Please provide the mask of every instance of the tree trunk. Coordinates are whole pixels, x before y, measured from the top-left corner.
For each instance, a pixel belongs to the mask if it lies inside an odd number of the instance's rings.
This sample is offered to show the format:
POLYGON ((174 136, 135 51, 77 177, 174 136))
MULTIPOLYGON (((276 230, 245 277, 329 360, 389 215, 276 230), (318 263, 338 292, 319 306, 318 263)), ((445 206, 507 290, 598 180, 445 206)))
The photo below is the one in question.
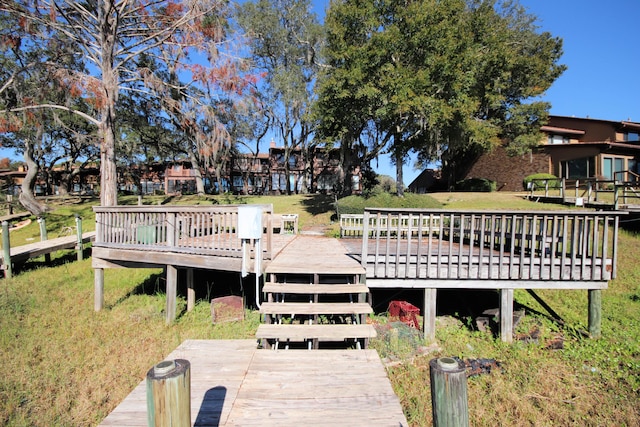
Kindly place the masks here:
POLYGON ((193 151, 192 150, 189 154, 190 159, 194 173, 195 180, 196 184, 196 191, 198 195, 204 195, 205 193, 204 182, 198 160, 193 151))
POLYGON ((115 60, 115 36, 118 25, 118 19, 113 6, 113 2, 105 1, 99 11, 99 16, 104 33, 101 42, 102 62, 100 66, 102 74, 103 93, 99 130, 102 137, 101 152, 101 163, 100 198, 102 206, 117 206, 117 187, 116 144, 116 125, 115 121, 118 92, 118 71, 114 68, 115 60))
POLYGON ((396 153, 396 192, 398 197, 404 197, 403 172, 403 156, 398 150, 396 153))
MULTIPOLYGON (((23 157, 27 166, 27 173, 22 183, 22 190, 19 196, 19 200, 23 207, 35 216, 39 216, 47 210, 45 205, 38 202, 35 197, 33 192, 38 172, 39 167, 33 156, 33 145, 29 140, 25 140, 25 148, 23 157)), ((42 129, 40 126, 38 129, 36 138, 41 138, 42 134, 42 129)))

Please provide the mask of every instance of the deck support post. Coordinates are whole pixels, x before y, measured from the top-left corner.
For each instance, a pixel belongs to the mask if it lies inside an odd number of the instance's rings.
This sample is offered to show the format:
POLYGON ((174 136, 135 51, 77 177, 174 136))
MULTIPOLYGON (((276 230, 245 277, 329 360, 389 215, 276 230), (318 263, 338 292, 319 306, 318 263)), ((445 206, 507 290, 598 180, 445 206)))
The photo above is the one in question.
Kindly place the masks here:
POLYGON ((513 307, 514 289, 510 288, 500 289, 500 330, 501 340, 510 344, 513 340, 513 307))
POLYGON ((103 308, 104 304, 104 269, 100 268, 94 268, 94 310, 99 311, 103 308))
POLYGON ((194 269, 189 267, 186 271, 187 297, 187 311, 192 311, 195 306, 195 300, 194 277, 194 269))
POLYGON ((592 338, 599 338, 601 335, 601 290, 598 289, 594 290, 588 290, 588 306, 589 310, 588 317, 588 323, 589 333, 592 338))
POLYGON ((177 295, 177 268, 172 265, 167 265, 166 272, 166 323, 169 324, 173 322, 176 317, 177 295))
POLYGON ((431 342, 435 341, 436 317, 436 312, 437 288, 424 288, 424 299, 423 322, 423 330, 425 339, 431 342))

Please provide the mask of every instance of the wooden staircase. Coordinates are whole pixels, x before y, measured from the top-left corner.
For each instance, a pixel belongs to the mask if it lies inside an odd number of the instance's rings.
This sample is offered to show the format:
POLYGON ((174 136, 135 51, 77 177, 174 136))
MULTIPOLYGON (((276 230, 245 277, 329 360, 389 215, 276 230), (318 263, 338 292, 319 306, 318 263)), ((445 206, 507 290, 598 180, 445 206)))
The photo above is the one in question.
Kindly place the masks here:
POLYGON ((361 281, 365 273, 361 265, 347 255, 344 247, 335 239, 299 236, 267 267, 265 283, 262 290, 266 297, 266 302, 261 304, 260 312, 264 315, 264 323, 259 326, 256 336, 260 339, 264 348, 296 348, 317 349, 322 347, 339 348, 351 347, 366 348, 369 339, 376 336, 375 328, 366 322, 368 314, 372 313, 369 289, 361 281), (313 260, 300 260, 301 253, 315 253, 313 260), (299 251, 301 244, 307 248, 306 252, 299 251), (312 252, 308 251, 310 245, 314 246, 312 252))

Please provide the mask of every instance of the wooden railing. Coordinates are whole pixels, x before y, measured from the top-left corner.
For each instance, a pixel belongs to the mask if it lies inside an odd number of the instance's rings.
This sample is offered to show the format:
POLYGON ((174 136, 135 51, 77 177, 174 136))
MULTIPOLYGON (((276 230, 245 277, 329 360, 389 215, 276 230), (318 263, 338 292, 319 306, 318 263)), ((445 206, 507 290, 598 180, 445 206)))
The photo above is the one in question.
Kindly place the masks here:
MULTIPOLYGON (((377 231, 383 235, 388 232, 393 234, 398 233, 405 234, 409 231, 415 235, 419 230, 422 235, 430 233, 430 230, 439 227, 439 217, 401 215, 401 216, 391 218, 391 222, 388 222, 388 217, 384 216, 369 216, 367 227, 371 236, 377 231)), ((340 214, 340 233, 342 238, 353 237, 362 237, 364 228, 364 214, 340 214)))
POLYGON ((617 212, 562 211, 558 212, 543 211, 535 212, 509 211, 454 211, 407 209, 376 209, 366 208, 363 219, 362 263, 367 269, 367 277, 375 279, 404 279, 485 280, 566 281, 608 281, 616 276, 618 219, 621 214, 617 212))
POLYGON ((588 204, 607 205, 616 210, 622 205, 631 204, 637 204, 640 199, 640 176, 630 171, 619 172, 635 178, 631 181, 613 180, 605 180, 592 178, 578 179, 553 178, 549 179, 533 179, 529 188, 529 199, 536 199, 536 197, 559 198, 563 201, 584 205, 588 204))
MULTIPOLYGON (((96 214, 96 238, 93 246, 121 249, 129 249, 220 256, 242 258, 242 241, 238 237, 238 205, 219 206, 135 206, 93 207, 96 214)), ((271 205, 261 205, 263 216, 263 230, 262 245, 263 259, 272 259, 272 233, 271 220, 273 209, 271 205)))

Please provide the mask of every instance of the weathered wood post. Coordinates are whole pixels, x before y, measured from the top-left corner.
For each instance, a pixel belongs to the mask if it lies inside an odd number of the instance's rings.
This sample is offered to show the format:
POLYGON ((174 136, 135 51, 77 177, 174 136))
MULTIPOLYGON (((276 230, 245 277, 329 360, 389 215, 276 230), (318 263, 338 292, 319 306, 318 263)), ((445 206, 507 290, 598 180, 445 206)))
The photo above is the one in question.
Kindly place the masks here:
POLYGON ((594 290, 588 290, 588 307, 589 311, 588 316, 588 323, 589 333, 592 338, 599 338, 601 335, 601 294, 601 290, 598 289, 594 290))
POLYGON ((189 267, 186 271, 187 293, 187 311, 192 311, 195 306, 195 299, 194 276, 194 269, 189 267))
POLYGON ((436 306, 437 296, 437 288, 425 288, 424 291, 423 325, 423 331, 425 339, 429 342, 435 342, 437 304, 436 306))
POLYGON ((2 221, 2 234, 3 256, 3 264, 4 273, 6 278, 12 278, 12 265, 10 253, 10 236, 9 225, 8 221, 2 221))
POLYGON ((147 397, 147 415, 148 427, 191 427, 190 361, 182 359, 160 362, 148 371, 146 379, 147 397))
MULTIPOLYGON (((42 217, 38 217, 37 220, 38 223, 40 228, 40 235, 41 241, 45 241, 48 240, 47 232, 46 227, 46 222, 44 218, 42 217)), ((45 253, 45 262, 48 263, 51 261, 51 257, 49 253, 45 253)))
POLYGON ((81 217, 77 214, 75 214, 75 218, 77 234, 77 243, 76 247, 77 253, 77 260, 80 261, 83 259, 83 243, 82 234, 83 236, 82 227, 82 221, 81 217))
POLYGON ((177 282, 178 280, 177 267, 173 265, 167 265, 166 268, 166 323, 167 325, 171 323, 175 320, 176 316, 177 306, 177 282))
POLYGON ((464 363, 449 357, 444 357, 430 360, 430 376, 432 401, 433 427, 469 427, 469 421, 468 412, 467 381, 464 363))

